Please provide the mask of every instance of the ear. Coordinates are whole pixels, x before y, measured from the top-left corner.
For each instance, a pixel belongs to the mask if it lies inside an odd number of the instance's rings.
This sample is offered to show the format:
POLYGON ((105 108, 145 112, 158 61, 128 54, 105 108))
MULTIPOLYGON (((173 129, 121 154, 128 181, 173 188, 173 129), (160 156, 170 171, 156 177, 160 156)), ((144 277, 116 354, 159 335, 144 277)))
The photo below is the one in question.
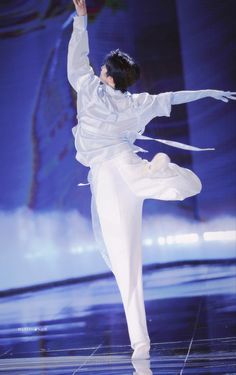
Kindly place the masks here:
POLYGON ((107 76, 107 83, 114 88, 115 88, 115 83, 113 77, 109 76, 107 76))

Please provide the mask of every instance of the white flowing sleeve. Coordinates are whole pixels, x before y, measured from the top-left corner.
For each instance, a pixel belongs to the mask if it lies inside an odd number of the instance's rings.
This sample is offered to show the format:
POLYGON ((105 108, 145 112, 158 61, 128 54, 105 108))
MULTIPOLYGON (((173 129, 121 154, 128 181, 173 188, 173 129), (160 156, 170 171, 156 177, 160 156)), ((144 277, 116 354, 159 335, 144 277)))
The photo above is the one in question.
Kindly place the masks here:
POLYGON ((206 90, 187 91, 186 90, 182 91, 173 92, 172 95, 172 99, 171 104, 176 105, 190 102, 204 98, 208 97, 212 97, 212 96, 219 91, 215 90, 205 89, 206 90))
POLYGON ((90 78, 94 76, 94 72, 90 64, 88 56, 89 52, 89 46, 87 28, 87 16, 78 16, 74 16, 72 35, 70 39, 68 47, 67 66, 67 76, 70 83, 76 92, 82 82, 82 81, 90 78))
POLYGON ((171 109, 172 96, 172 92, 167 92, 154 95, 145 92, 138 94, 132 94, 135 105, 135 107, 139 115, 140 125, 142 129, 154 118, 158 116, 165 116, 170 117, 171 109))

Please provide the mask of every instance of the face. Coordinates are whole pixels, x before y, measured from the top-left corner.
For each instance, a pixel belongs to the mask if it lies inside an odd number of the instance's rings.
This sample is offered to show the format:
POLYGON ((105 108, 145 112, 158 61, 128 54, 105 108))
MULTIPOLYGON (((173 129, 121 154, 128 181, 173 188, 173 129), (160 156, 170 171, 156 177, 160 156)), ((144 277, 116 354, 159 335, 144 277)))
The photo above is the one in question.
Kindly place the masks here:
POLYGON ((102 65, 100 75, 100 79, 102 82, 111 86, 114 87, 114 82, 112 77, 108 76, 107 75, 107 69, 105 65, 102 65))

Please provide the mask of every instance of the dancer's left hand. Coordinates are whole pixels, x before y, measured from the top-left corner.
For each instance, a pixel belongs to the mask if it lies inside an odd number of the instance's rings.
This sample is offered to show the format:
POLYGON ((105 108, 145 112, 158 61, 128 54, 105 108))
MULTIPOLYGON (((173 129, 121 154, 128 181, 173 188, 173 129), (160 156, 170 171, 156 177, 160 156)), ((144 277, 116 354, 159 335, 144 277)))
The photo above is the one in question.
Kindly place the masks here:
POLYGON ((221 100, 228 103, 229 99, 236 100, 236 92, 227 91, 215 90, 209 90, 211 91, 210 96, 216 99, 221 100))
POLYGON ((78 16, 85 16, 87 13, 86 1, 84 0, 73 0, 74 6, 75 4, 76 11, 78 16))

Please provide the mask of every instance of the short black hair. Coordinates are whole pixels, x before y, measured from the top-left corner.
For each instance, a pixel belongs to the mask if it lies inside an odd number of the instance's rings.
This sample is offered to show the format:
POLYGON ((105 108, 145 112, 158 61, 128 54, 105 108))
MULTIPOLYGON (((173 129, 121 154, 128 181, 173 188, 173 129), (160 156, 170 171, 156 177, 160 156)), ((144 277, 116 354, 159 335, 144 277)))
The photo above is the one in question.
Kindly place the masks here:
POLYGON ((118 49, 114 50, 107 54, 104 60, 104 64, 107 69, 107 76, 111 76, 113 78, 115 85, 115 89, 126 93, 128 87, 135 83, 140 77, 140 69, 139 65, 135 62, 133 58, 128 55, 128 54, 123 52, 118 49))

